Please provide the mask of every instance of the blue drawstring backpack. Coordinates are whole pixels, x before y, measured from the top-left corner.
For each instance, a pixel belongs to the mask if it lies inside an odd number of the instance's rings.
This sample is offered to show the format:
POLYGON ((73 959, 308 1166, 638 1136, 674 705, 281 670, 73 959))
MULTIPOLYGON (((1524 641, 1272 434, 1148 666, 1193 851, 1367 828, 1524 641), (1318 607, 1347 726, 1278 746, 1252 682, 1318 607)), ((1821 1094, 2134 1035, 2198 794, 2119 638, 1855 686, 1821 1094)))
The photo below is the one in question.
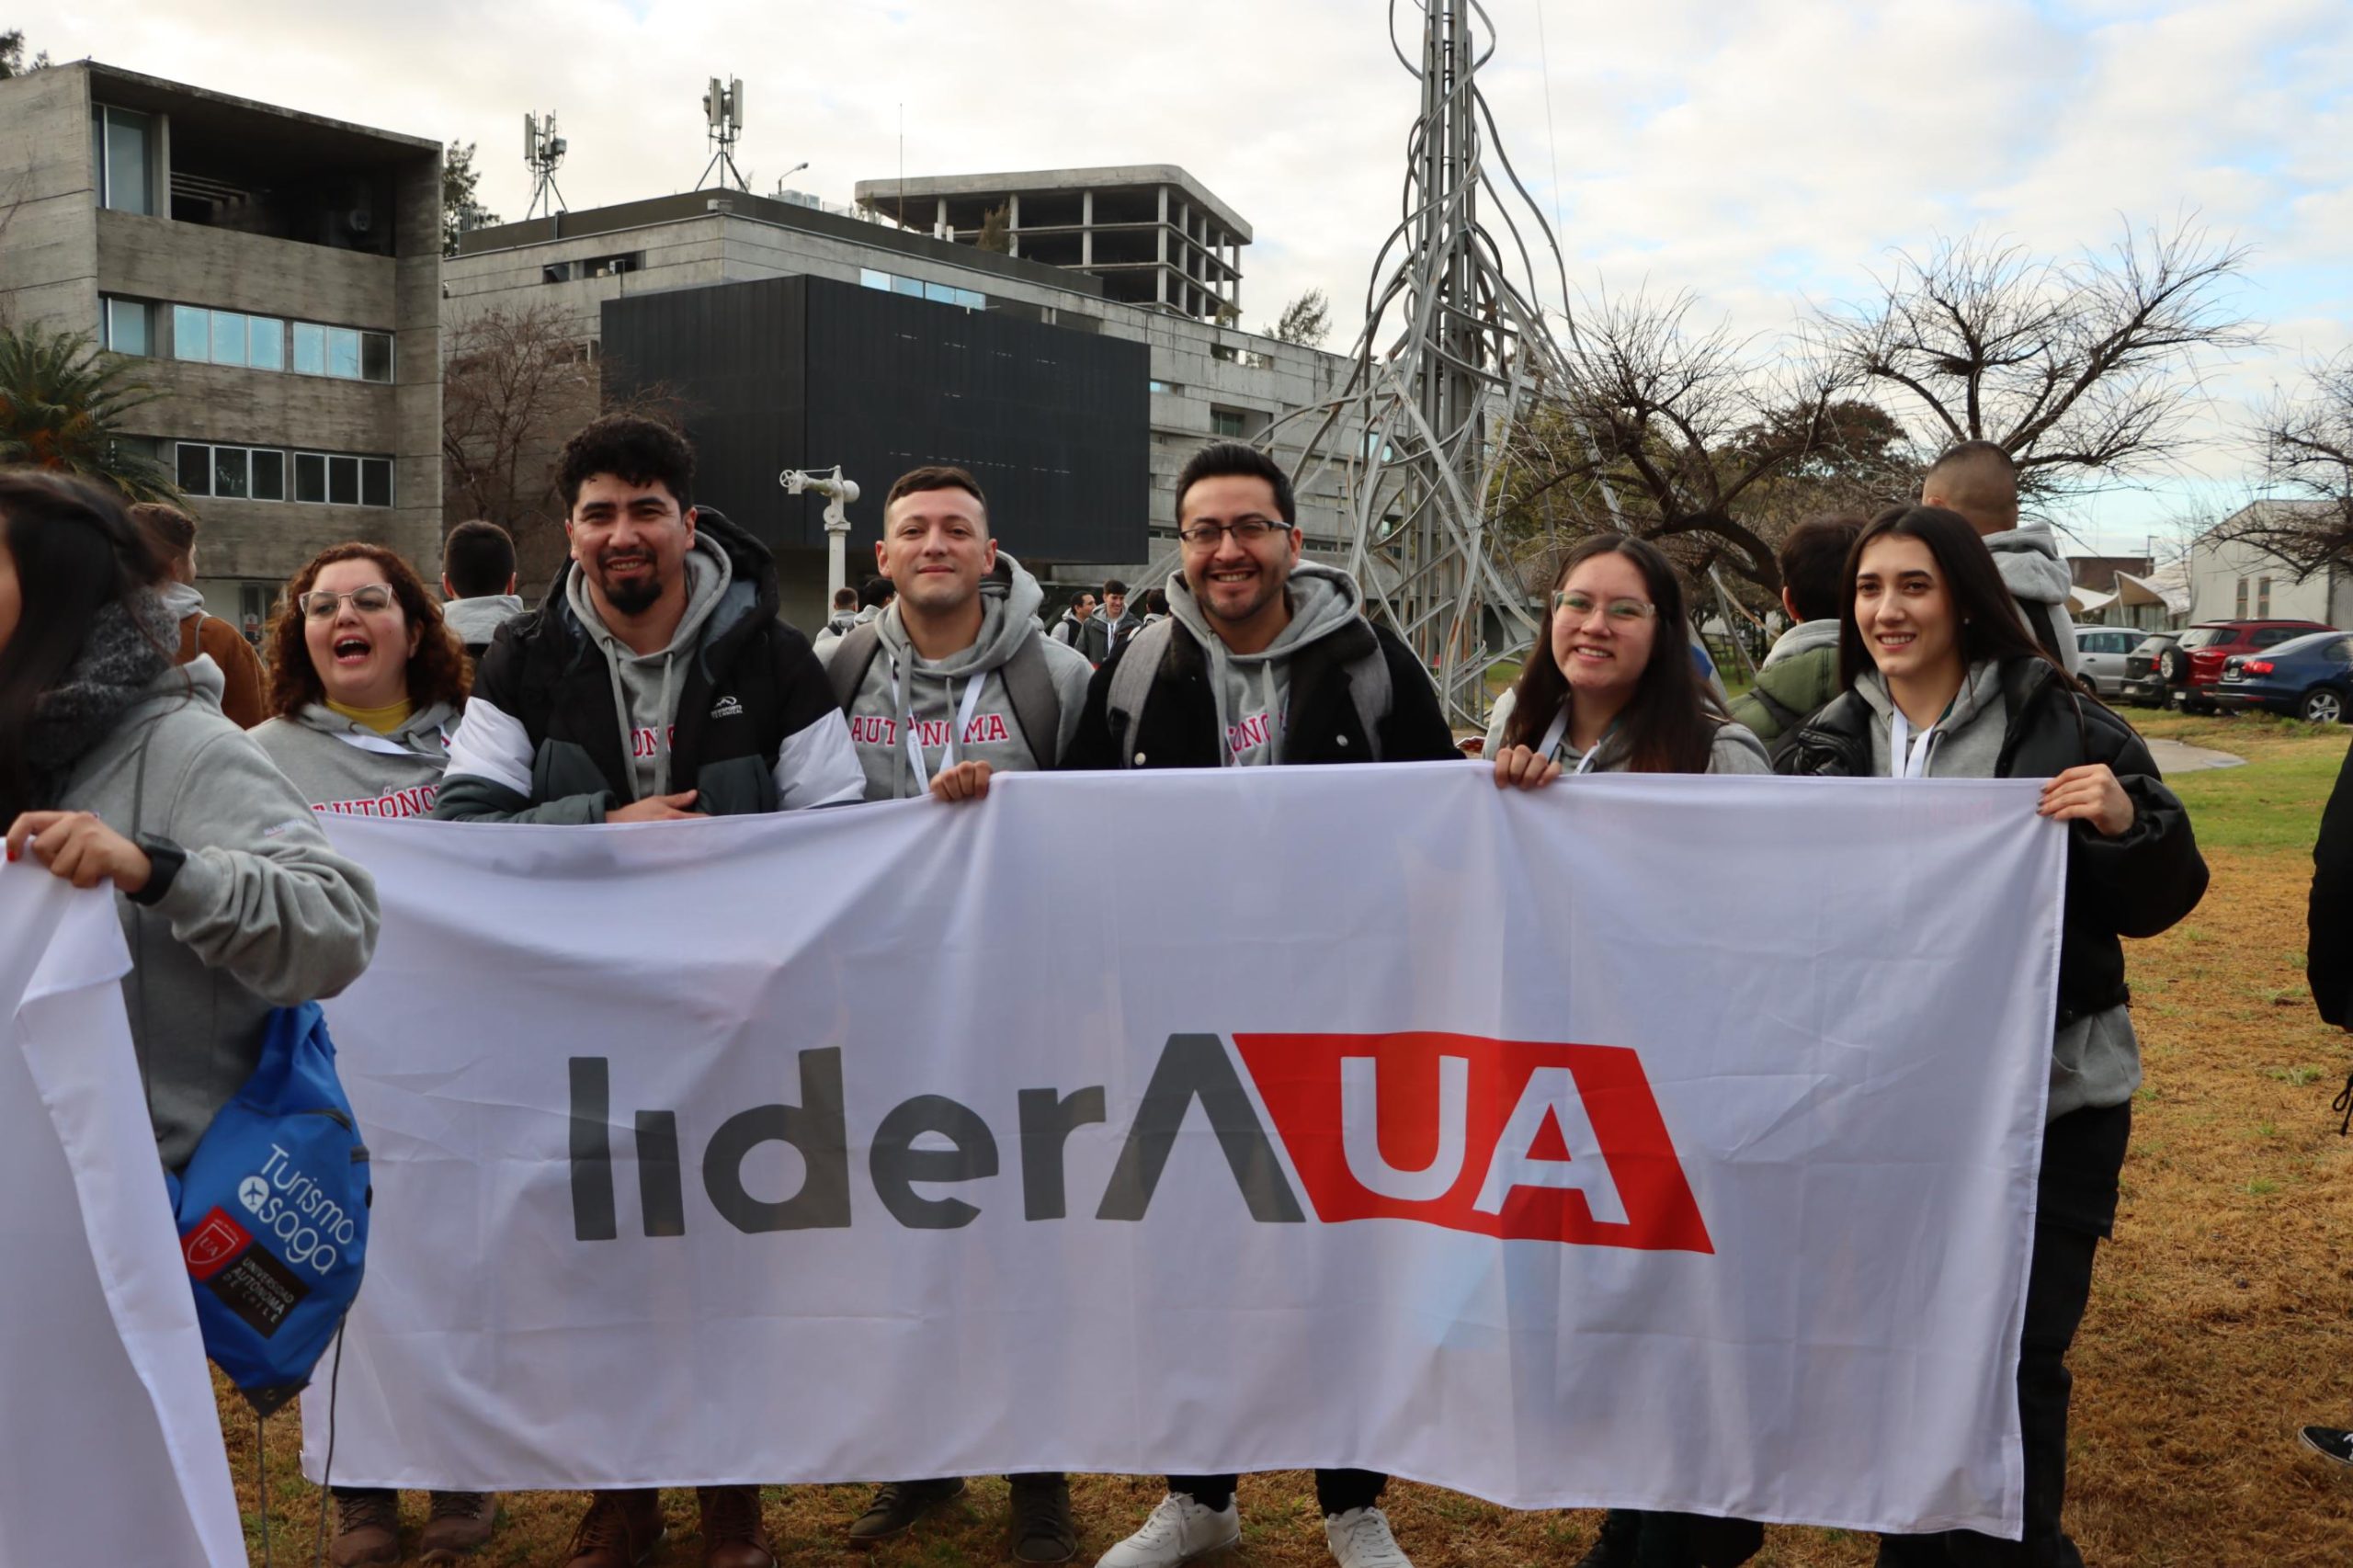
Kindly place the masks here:
POLYGON ((208 1128, 184 1174, 168 1183, 207 1353, 263 1416, 299 1393, 333 1340, 361 1284, 370 1197, 369 1157, 334 1066, 334 1050, 320 1006, 312 1002, 271 1014, 255 1073, 208 1128))

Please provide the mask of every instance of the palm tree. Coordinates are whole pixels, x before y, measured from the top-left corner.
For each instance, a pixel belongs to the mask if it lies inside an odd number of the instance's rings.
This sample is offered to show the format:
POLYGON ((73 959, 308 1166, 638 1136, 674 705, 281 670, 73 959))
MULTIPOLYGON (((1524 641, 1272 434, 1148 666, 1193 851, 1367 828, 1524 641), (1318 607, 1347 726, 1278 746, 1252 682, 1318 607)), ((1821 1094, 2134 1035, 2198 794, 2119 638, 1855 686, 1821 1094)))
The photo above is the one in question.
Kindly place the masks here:
POLYGON ((133 378, 134 365, 126 358, 98 351, 86 335, 0 326, 0 465, 26 464, 109 483, 131 501, 185 502, 172 473, 157 460, 131 447, 119 433, 122 420, 131 411, 165 395, 133 378))

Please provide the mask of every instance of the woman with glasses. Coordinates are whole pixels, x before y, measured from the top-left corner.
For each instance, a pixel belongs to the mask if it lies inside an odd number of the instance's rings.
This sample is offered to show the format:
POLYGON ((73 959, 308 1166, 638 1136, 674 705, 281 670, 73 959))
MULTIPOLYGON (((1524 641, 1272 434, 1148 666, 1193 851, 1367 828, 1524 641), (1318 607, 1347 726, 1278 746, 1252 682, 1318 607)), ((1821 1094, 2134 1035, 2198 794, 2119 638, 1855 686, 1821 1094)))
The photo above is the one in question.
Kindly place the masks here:
MULTIPOLYGON (((1554 582, 1551 614, 1525 657, 1521 677, 1495 705, 1486 745, 1498 788, 1540 789, 1569 774, 1597 772, 1766 774, 1772 770, 1765 748, 1750 731, 1732 721, 1697 672, 1684 635, 1685 601, 1671 562, 1654 544, 1626 536, 1608 533, 1586 540, 1569 551, 1554 582)), ((1616 1508, 1606 1517, 1598 1540, 1576 1568, 1732 1568, 1760 1550, 1763 1529, 1750 1521, 1616 1508)))
MULTIPOLYGON (((456 726, 470 678, 461 647, 415 571, 396 553, 374 545, 350 542, 324 551, 294 574, 270 627, 270 718, 251 733, 315 812, 392 818, 430 816, 447 760, 447 736, 456 726)), ((397 1495, 389 1489, 335 1487, 338 1531, 329 1551, 336 1568, 402 1562, 397 1495)), ((418 1551, 439 1559, 473 1552, 489 1540, 497 1502, 485 1493, 433 1492, 418 1551)))
POLYGON ((415 572, 397 553, 375 545, 350 542, 325 550, 295 573, 269 629, 271 718, 252 734, 318 812, 385 817, 430 816, 447 758, 446 735, 455 729, 470 680, 462 649, 415 572))
POLYGON ((1845 564, 1839 658, 1846 690, 1802 726, 1781 770, 1800 775, 1904 778, 2041 778, 2037 814, 2066 825, 2067 861, 2050 1081, 2017 1382, 2024 1467, 2024 1539, 2014 1543, 1966 1531, 1882 1540, 1880 1565, 1968 1563, 2080 1568, 2083 1559, 2062 1528, 2071 1380, 2064 1359, 2086 1305, 2097 1244, 2112 1231, 2140 1068, 2120 937, 2152 937, 2184 918, 2201 898, 2208 877, 2182 803, 2165 787, 2146 745, 2126 722, 2087 695, 2029 633, 1986 545, 1964 517, 1938 507, 1898 506, 1881 514, 1860 534, 1845 564))
POLYGON ((1525 657, 1521 678, 1495 704, 1486 746, 1498 788, 1540 788, 1568 773, 1619 772, 1765 774, 1772 771, 1767 751, 1751 732, 1733 721, 1696 673, 1686 645, 1683 595, 1672 565, 1655 545, 1626 536, 1608 533, 1586 540, 1569 552, 1554 583, 1550 618, 1525 657))

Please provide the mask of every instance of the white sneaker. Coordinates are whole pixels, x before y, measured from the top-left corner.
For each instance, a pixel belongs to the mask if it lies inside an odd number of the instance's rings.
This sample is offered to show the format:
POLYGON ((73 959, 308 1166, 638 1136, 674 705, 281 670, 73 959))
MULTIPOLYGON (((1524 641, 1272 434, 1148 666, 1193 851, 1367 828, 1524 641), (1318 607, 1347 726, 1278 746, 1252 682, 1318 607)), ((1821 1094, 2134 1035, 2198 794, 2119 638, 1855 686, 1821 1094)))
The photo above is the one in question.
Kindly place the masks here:
POLYGON ((1339 1568, 1412 1568, 1412 1562, 1395 1540, 1384 1512, 1375 1506, 1349 1510, 1325 1519, 1327 1542, 1339 1568))
POLYGON ((1232 1499, 1223 1510, 1212 1510, 1189 1496, 1172 1493, 1164 1498, 1140 1529, 1102 1555, 1096 1568, 1177 1568, 1215 1551, 1236 1545, 1240 1539, 1238 1506, 1232 1499))

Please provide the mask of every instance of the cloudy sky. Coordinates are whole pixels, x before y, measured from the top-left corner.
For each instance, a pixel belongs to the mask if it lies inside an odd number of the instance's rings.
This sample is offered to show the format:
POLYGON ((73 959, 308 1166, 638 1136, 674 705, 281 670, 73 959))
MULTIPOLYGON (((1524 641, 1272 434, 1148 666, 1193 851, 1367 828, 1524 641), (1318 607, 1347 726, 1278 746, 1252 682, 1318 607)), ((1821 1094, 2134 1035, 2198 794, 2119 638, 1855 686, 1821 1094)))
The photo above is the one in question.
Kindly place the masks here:
MULTIPOLYGON (((1692 291, 1705 315, 1769 337, 1815 304, 1865 297, 1894 253, 1974 230, 2063 256, 2191 213, 2253 251, 2233 304, 2268 325, 2268 344, 2220 368, 2189 468, 2075 507, 2066 518, 2084 538, 2120 549, 2182 508, 2225 506, 2245 494, 2247 402, 2353 341, 2353 6, 2345 0, 1485 0, 1499 46, 1483 78, 1506 149, 1559 225, 1576 290, 1692 291)), ((1394 221, 1415 85, 1390 51, 1385 0, 1093 0, 1077 5, 1029 0, 502 0, 491 6, 426 0, 320 7, 304 0, 88 0, 25 22, 31 45, 387 129, 480 143, 488 206, 517 217, 529 198, 519 142, 523 112, 556 110, 572 150, 559 183, 574 209, 690 187, 707 162, 699 96, 710 74, 742 76, 749 112, 740 160, 758 189, 806 159, 792 186, 846 202, 855 181, 897 172, 915 175, 1149 162, 1179 163, 1253 222, 1257 239, 1244 254, 1245 324, 1263 328, 1290 295, 1318 286, 1334 297, 1340 339, 1351 335, 1378 242, 1394 221)), ((1410 52, 1420 26, 1415 0, 1398 0, 1410 52)))

